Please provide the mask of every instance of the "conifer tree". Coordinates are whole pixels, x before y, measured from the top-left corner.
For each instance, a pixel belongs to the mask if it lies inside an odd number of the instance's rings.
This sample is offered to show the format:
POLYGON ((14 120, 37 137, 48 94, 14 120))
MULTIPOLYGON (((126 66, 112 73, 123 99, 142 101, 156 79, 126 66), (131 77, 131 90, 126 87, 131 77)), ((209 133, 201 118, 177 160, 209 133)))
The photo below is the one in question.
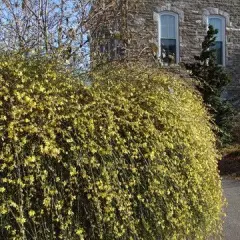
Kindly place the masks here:
POLYGON ((199 84, 198 85, 198 89, 202 95, 204 103, 206 104, 210 112, 213 116, 216 124, 218 125, 220 132, 220 136, 223 140, 223 137, 228 130, 229 126, 228 122, 234 112, 229 102, 226 101, 221 98, 223 91, 230 81, 230 78, 223 66, 219 65, 217 60, 216 49, 216 36, 219 31, 210 25, 206 36, 202 44, 202 50, 199 56, 194 57, 195 61, 194 63, 186 64, 186 68, 191 71, 191 77, 195 78, 199 84))

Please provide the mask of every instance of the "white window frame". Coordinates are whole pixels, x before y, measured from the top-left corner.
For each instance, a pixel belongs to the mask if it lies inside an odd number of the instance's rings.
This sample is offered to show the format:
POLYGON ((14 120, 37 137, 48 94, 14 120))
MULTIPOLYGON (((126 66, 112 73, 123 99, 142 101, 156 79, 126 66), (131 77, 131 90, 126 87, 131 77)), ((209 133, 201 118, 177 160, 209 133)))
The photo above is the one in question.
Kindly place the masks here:
POLYGON ((180 50, 179 33, 179 15, 177 13, 169 11, 164 11, 159 13, 158 22, 158 49, 159 47, 158 57, 161 58, 161 26, 161 16, 165 15, 169 15, 174 17, 175 19, 175 23, 176 29, 175 27, 176 41, 176 63, 177 65, 180 61, 180 50))
POLYGON ((222 24, 222 37, 221 35, 222 41, 222 66, 226 66, 226 18, 220 15, 209 15, 207 18, 207 30, 208 32, 209 24, 209 20, 212 18, 216 18, 220 20, 221 20, 222 24))

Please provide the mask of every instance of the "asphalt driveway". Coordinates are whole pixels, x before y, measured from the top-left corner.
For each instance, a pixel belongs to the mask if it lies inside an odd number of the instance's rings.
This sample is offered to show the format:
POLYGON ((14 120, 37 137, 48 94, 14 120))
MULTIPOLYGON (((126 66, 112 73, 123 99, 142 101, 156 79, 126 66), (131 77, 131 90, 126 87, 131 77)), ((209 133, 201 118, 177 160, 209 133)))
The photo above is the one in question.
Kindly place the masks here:
POLYGON ((225 219, 224 228, 224 240, 240 240, 240 180, 229 179, 227 178, 223 178, 222 183, 223 188, 225 197, 226 197, 228 204, 226 208, 226 213, 227 215, 225 219))

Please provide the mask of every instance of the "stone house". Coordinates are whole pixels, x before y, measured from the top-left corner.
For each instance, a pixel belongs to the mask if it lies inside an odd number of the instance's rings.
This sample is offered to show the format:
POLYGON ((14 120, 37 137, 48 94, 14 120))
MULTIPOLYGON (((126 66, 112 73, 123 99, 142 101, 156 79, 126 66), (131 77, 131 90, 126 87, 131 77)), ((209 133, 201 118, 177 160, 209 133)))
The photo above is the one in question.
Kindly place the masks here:
MULTIPOLYGON (((182 62, 184 63, 192 61, 194 56, 199 54, 201 50, 201 45, 209 25, 213 25, 218 31, 216 42, 217 58, 219 64, 227 68, 232 76, 233 80, 228 90, 228 98, 231 98, 235 103, 240 102, 240 34, 240 0, 171 0, 133 0, 131 1, 124 1, 128 11, 126 18, 126 23, 128 35, 131 36, 131 40, 127 47, 126 55, 130 58, 134 59, 138 58, 145 61, 153 61, 153 54, 164 67, 170 63, 177 66, 182 62)), ((119 18, 118 25, 121 25, 121 19, 119 18)))

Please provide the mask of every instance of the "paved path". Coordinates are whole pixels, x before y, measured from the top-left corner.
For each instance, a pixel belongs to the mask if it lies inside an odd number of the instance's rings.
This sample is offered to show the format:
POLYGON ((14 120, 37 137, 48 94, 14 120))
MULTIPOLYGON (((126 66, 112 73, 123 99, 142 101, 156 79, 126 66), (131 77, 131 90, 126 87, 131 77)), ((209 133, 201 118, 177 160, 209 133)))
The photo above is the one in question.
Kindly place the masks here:
POLYGON ((223 188, 225 197, 226 197, 228 204, 226 210, 227 217, 226 217, 224 225, 224 240, 240 240, 240 180, 238 180, 223 178, 222 183, 223 188))

